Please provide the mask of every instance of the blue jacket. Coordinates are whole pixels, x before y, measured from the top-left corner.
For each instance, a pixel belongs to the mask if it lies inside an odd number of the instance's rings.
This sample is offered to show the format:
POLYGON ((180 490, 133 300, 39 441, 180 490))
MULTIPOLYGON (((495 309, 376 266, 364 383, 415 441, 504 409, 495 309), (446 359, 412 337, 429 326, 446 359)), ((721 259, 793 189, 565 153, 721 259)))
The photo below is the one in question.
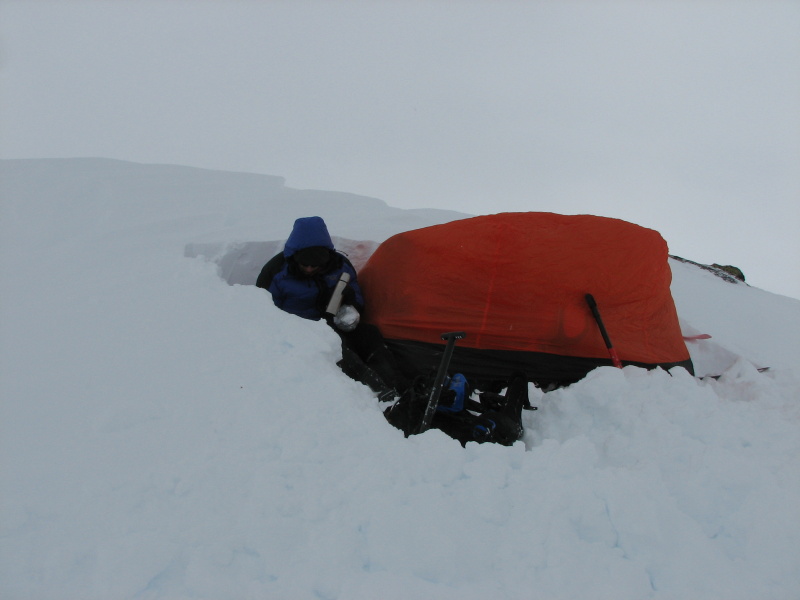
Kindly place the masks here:
POLYGON ((319 217, 307 217, 296 220, 292 231, 285 245, 283 252, 272 258, 263 268, 258 278, 256 285, 270 292, 277 307, 285 311, 307 319, 318 320, 324 316, 324 311, 342 272, 348 272, 351 280, 344 295, 344 303, 354 305, 359 311, 363 310, 364 301, 355 269, 346 257, 336 252, 324 221, 319 217), (309 247, 323 247, 330 250, 330 260, 312 276, 307 276, 299 269, 292 256, 301 250, 309 247))

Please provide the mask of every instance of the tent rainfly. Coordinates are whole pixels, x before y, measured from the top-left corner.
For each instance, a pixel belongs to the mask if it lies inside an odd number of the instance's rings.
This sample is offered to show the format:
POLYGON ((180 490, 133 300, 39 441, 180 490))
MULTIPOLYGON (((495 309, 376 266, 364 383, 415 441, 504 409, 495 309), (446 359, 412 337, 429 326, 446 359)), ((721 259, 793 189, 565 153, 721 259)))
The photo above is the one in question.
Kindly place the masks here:
POLYGON ((670 369, 678 365, 694 372, 684 341, 670 290, 671 275, 667 245, 658 232, 617 219, 586 215, 567 216, 550 213, 526 212, 480 216, 402 233, 383 241, 360 272, 359 279, 367 301, 366 321, 377 326, 409 374, 428 372, 436 367, 443 347, 442 332, 465 331, 467 336, 458 343, 451 365, 451 372, 460 372, 476 382, 501 384, 517 373, 540 385, 564 385, 577 381, 595 367, 613 364, 597 323, 585 298, 588 293, 595 298, 610 339, 623 364, 670 369))

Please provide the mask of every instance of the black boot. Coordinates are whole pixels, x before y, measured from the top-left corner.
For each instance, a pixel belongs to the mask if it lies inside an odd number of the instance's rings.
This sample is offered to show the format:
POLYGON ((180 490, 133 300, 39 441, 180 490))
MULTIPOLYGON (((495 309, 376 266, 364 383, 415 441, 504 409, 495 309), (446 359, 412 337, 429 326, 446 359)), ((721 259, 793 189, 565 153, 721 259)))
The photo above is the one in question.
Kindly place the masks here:
POLYGON ((378 374, 378 375, 388 386, 397 390, 402 393, 411 385, 401 375, 394 356, 385 344, 379 344, 371 353, 367 358, 366 365, 378 374))
POLYGON ((522 376, 516 376, 510 382, 505 395, 506 400, 502 412, 512 419, 516 422, 521 424, 521 415, 523 407, 530 406, 528 391, 528 383, 526 378, 522 376))
POLYGON ((345 346, 342 346, 342 359, 336 363, 347 376, 368 386, 378 397, 380 401, 392 401, 398 394, 394 387, 388 384, 375 370, 365 363, 361 359, 356 353, 345 346))

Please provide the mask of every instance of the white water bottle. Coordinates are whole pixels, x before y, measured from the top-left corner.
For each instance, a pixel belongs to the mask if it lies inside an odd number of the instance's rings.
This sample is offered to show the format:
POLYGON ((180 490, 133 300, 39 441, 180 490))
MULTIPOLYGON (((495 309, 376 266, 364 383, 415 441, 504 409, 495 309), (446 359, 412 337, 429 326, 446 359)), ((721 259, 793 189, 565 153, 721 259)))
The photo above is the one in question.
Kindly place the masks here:
POLYGON ((340 277, 339 281, 338 281, 325 311, 326 314, 335 315, 337 314, 341 305, 343 292, 350 280, 350 276, 347 272, 343 272, 340 277))

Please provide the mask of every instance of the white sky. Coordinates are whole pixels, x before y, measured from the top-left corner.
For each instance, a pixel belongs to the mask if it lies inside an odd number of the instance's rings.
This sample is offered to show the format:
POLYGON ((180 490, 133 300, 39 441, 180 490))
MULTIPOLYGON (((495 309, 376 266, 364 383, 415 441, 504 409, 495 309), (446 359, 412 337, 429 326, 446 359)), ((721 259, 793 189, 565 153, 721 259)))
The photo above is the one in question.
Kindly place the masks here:
POLYGON ((476 214, 520 210, 589 213, 622 218, 661 231, 673 253, 701 262, 738 265, 753 285, 800 299, 800 17, 800 1, 500 1, 292 2, 141 0, 74 1, 0 0, 0 158, 99 157, 281 175, 290 187, 345 191, 376 197, 398 207, 448 208, 476 214))

